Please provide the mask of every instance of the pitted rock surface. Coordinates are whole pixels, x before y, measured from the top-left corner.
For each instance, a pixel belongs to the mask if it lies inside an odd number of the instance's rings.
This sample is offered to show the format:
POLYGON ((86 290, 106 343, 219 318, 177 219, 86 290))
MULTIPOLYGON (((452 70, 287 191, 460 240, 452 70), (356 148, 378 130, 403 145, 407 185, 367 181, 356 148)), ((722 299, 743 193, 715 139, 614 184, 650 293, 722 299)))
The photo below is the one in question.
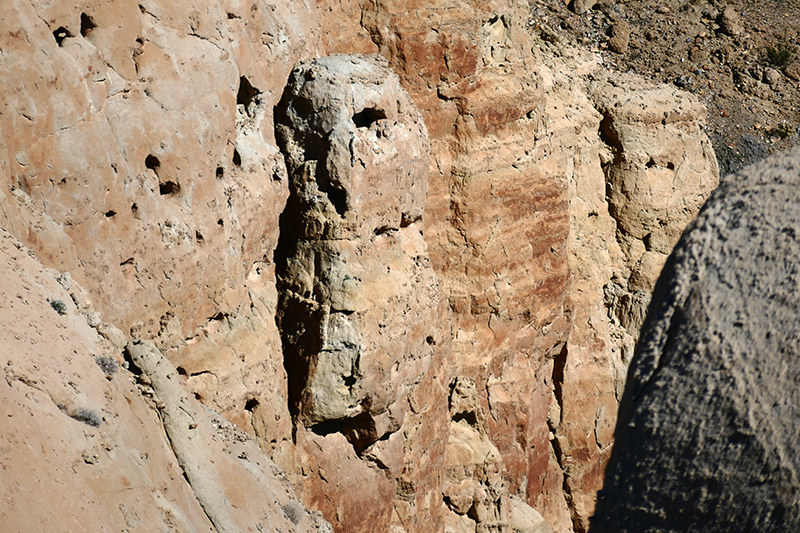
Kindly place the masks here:
POLYGON ((278 110, 277 137, 286 154, 290 178, 290 197, 283 215, 281 240, 278 247, 279 315, 290 382, 290 401, 298 416, 308 424, 386 413, 404 388, 419 381, 430 360, 435 332, 431 326, 438 299, 438 283, 428 260, 421 229, 429 148, 425 127, 395 75, 376 59, 351 56, 331 56, 302 64, 294 70, 278 110))
MULTIPOLYGON (((317 461, 326 464, 333 450, 348 479, 356 478, 364 489, 353 490, 351 481, 338 485, 330 470, 309 486, 309 493, 319 495, 342 492, 352 510, 338 522, 345 531, 385 530, 390 522, 398 479, 402 472, 414 479, 422 473, 409 463, 402 436, 410 424, 406 419, 410 396, 436 358, 440 362, 449 339, 442 339, 439 285, 427 255, 422 226, 430 146, 423 120, 385 61, 376 57, 336 55, 300 63, 293 71, 276 113, 276 136, 286 158, 291 193, 281 220, 281 236, 276 253, 279 299, 277 316, 284 347, 284 363, 289 379, 289 402, 300 436, 301 447, 317 461), (309 428, 308 444, 322 437, 329 442, 323 446, 303 446, 303 427, 309 428), (387 476, 378 476, 364 465, 372 461, 385 466, 387 476)), ((424 399, 424 406, 436 405, 437 395, 424 399)), ((441 464, 432 464, 427 476, 441 468, 441 464)))
POLYGON ((800 286, 800 150, 772 157, 725 179, 676 246, 657 284, 621 404, 614 446, 591 532, 746 531, 772 532, 795 531, 800 527, 800 458, 796 452, 800 443, 800 286))

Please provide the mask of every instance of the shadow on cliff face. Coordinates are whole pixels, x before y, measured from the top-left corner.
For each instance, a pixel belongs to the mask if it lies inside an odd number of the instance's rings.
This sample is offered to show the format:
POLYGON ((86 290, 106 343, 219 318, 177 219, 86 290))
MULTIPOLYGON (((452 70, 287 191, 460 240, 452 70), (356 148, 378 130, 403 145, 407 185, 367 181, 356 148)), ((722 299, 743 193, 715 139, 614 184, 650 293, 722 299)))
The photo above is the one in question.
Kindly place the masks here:
POLYGON ((640 531, 785 532, 800 530, 800 415, 800 358, 800 181, 800 149, 774 156, 724 179, 674 249, 657 284, 631 367, 620 407, 614 447, 592 521, 591 533, 640 531))

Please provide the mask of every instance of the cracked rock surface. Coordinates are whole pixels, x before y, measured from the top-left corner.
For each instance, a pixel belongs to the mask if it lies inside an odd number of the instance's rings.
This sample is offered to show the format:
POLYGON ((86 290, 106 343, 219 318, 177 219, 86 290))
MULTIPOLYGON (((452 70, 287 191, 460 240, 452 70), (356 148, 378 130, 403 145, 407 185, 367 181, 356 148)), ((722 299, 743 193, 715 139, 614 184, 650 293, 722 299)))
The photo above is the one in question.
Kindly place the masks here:
MULTIPOLYGON (((282 468, 306 504, 321 510, 338 531, 426 532, 524 529, 531 505, 559 533, 586 530, 611 446, 618 399, 653 282, 670 247, 717 180, 703 132, 704 110, 690 94, 607 73, 597 56, 534 30, 527 0, 433 0, 425 3, 259 0, 109 2, 102 0, 32 2, 13 0, 0 4, 0 225, 74 285, 75 303, 119 354, 131 337, 152 342, 190 389, 187 397, 215 410, 249 436, 282 468), (468 396, 477 426, 449 408, 449 384, 475 383, 468 396), (492 457, 485 468, 478 459, 484 451, 492 457)), ((59 413, 84 427, 104 429, 109 419, 83 397, 53 386, 59 413)), ((632 25, 628 51, 639 45, 632 25)))

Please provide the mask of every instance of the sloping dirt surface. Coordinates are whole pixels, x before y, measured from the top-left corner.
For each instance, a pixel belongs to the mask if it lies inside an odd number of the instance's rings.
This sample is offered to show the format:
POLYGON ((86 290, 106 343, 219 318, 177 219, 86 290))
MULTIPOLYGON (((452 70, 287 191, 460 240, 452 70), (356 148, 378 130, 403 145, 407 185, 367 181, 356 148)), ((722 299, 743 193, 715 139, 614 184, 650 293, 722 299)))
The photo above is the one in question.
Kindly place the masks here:
POLYGON ((721 175, 728 174, 775 151, 797 145, 800 141, 800 1, 767 0, 719 2, 713 0, 637 0, 616 3, 607 0, 591 5, 593 0, 573 1, 567 6, 560 0, 538 0, 531 2, 529 28, 546 42, 582 45, 597 53, 609 68, 625 72, 632 72, 661 82, 673 84, 697 95, 708 108, 708 133, 717 154, 721 175))

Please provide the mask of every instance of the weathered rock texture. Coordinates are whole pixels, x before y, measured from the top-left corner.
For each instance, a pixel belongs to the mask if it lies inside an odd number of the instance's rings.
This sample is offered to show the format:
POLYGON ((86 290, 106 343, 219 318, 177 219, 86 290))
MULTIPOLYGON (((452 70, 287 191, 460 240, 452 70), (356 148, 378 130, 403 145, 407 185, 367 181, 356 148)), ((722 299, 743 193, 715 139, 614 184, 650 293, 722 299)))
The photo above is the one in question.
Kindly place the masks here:
POLYGON ((546 44, 525 32, 529 6, 523 2, 454 2, 442 0, 423 4, 324 3, 323 40, 329 50, 353 52, 377 51, 386 57, 421 110, 432 139, 433 153, 424 227, 433 265, 453 314, 453 374, 474 380, 487 420, 486 432, 504 461, 509 489, 541 511, 560 531, 586 528, 610 446, 621 385, 648 299, 643 285, 654 281, 663 258, 654 246, 661 233, 676 238, 718 181, 715 158, 702 131, 704 108, 686 93, 645 84, 640 79, 605 75, 592 55, 546 44), (613 184, 625 185, 628 210, 609 204, 606 190, 613 184), (618 218, 632 218, 647 231, 617 232, 618 218), (658 228, 651 227, 671 200, 680 208, 658 228), (634 103, 623 107, 623 92, 630 86, 634 103), (652 231, 654 252, 643 257, 652 231), (668 191, 675 200, 661 196, 668 191))
POLYGON ((796 452, 800 439, 800 362, 796 356, 800 348, 799 242, 800 228, 800 151, 772 157, 725 179, 675 248, 658 282, 621 402, 613 452, 591 531, 796 531, 800 525, 800 461, 796 452))
POLYGON ((702 131, 703 108, 689 95, 606 74, 596 57, 529 33, 529 3, 520 0, 401 2, 243 0, 128 3, 86 0, 76 4, 5 2, 0 10, 0 225, 28 245, 47 266, 72 273, 106 320, 130 336, 151 340, 185 378, 194 396, 252 435, 296 484, 302 497, 321 509, 339 530, 439 531, 444 523, 465 531, 519 527, 516 501, 532 505, 558 532, 585 530, 610 447, 619 390, 652 283, 668 249, 716 181, 716 167, 702 131), (321 80, 286 79, 297 63, 333 53, 377 54, 383 58, 322 59, 330 74, 352 64, 351 74, 330 76, 330 106, 311 117, 302 92, 324 88, 321 80), (449 385, 474 383, 472 425, 451 409, 449 385), (278 147, 273 111, 283 94, 282 113, 278 147), (492 451, 485 465, 458 450, 492 451), (377 78, 367 70, 386 67, 397 74, 377 78))
POLYGON ((100 321, 96 313, 86 313, 75 302, 85 302, 85 292, 66 275, 44 269, 24 246, 6 232, 0 230, 0 294, 0 344, 4 347, 0 362, 0 413, 2 428, 0 435, 0 486, 2 530, 58 532, 69 530, 92 531, 330 531, 330 526, 300 505, 288 481, 251 439, 217 416, 209 416, 187 391, 183 379, 151 343, 129 345, 145 371, 138 378, 120 366, 124 334, 100 321))
MULTIPOLYGON (((347 509, 334 520, 345 531, 386 531, 391 524, 395 496, 401 479, 411 488, 402 495, 417 508, 402 520, 413 531, 436 530, 441 520, 441 502, 431 506, 426 500, 428 490, 419 491, 420 477, 439 478, 437 461, 421 470, 412 452, 418 443, 407 442, 402 433, 410 430, 409 401, 434 360, 443 361, 450 343, 443 333, 444 307, 422 234, 422 218, 426 190, 429 141, 423 121, 385 61, 370 57, 336 55, 300 64, 291 74, 286 90, 276 109, 276 131, 279 144, 286 158, 291 193, 281 220, 281 237, 276 251, 279 299, 277 318, 283 340, 284 363, 289 377, 289 404, 297 425, 310 429, 296 428, 298 444, 310 465, 322 463, 332 440, 346 438, 355 453, 371 466, 341 464, 343 480, 329 473, 310 476, 307 491, 314 501, 334 514, 336 507, 347 509), (361 488, 348 479, 359 466, 372 481, 361 488)), ((438 390, 424 399, 425 407, 441 419, 445 415, 444 375, 438 375, 438 390)), ((442 456, 443 438, 426 444, 423 455, 442 456)))

